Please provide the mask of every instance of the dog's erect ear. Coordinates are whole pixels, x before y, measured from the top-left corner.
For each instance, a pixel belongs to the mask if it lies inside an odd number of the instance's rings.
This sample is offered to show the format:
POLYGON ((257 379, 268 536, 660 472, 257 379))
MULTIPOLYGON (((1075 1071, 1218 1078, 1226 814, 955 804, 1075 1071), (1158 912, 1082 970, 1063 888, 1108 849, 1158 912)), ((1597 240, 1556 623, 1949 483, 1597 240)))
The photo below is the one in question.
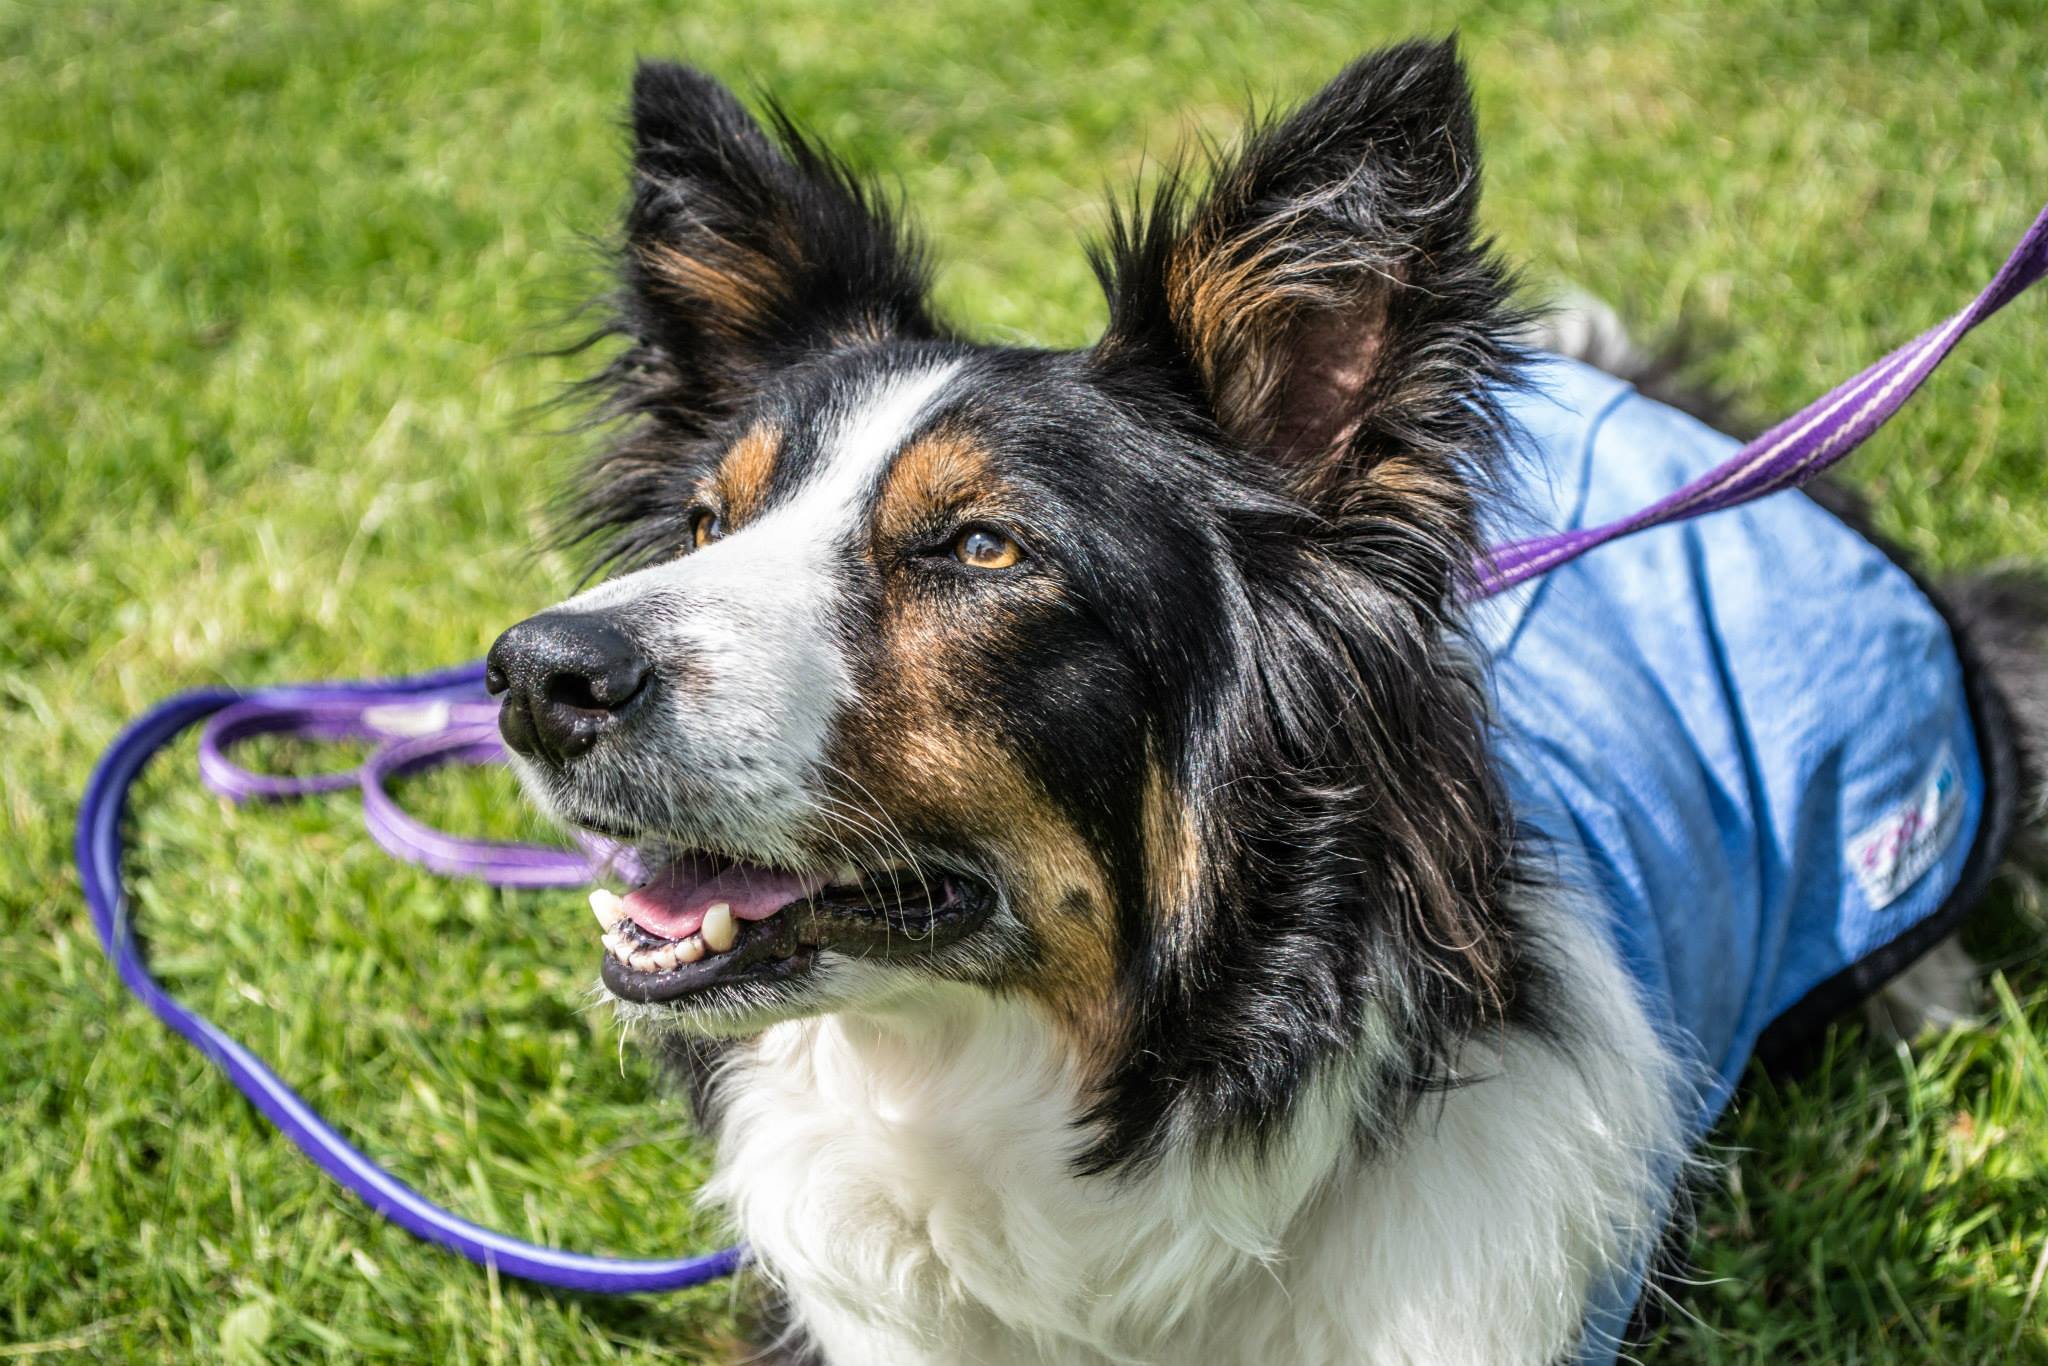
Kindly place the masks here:
POLYGON ((1454 44, 1448 41, 1401 45, 1361 58, 1291 116, 1254 123, 1233 155, 1212 158, 1212 184, 1198 199, 1168 175, 1149 210, 1117 220, 1095 263, 1109 297, 1111 320, 1096 353, 1105 364, 1147 360, 1173 368, 1194 387, 1221 429, 1246 449, 1289 466, 1296 487, 1311 498, 1339 490, 1394 458, 1410 480, 1424 471, 1416 462, 1464 455, 1489 415, 1472 397, 1513 370, 1507 279, 1474 229, 1480 173, 1470 96, 1454 44))
POLYGON ((667 410, 686 419, 716 416, 757 368, 822 348, 899 337, 928 337, 936 330, 927 312, 928 271, 920 249, 882 198, 775 109, 770 110, 771 135, 723 84, 678 64, 647 62, 637 69, 632 97, 633 181, 625 229, 625 325, 671 369, 667 410))

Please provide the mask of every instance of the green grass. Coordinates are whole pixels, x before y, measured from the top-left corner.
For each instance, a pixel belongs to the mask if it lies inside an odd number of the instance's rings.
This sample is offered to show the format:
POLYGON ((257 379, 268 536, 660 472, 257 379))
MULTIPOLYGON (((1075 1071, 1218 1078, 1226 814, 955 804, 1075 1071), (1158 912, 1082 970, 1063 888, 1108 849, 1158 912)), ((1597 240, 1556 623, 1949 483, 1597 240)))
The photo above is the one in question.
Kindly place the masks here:
MULTIPOLYGON (((1709 347, 1708 371, 1764 415, 1789 408, 1955 307, 1984 279, 2048 191, 2048 33, 2036 0, 1747 0, 1659 7, 1521 0, 1478 6, 1147 7, 1141 19, 1089 0, 880 6, 833 0, 628 4, 228 6, 0 1, 0 1041, 0 1342, 13 1358, 537 1361, 696 1358, 729 1312, 729 1289, 623 1303, 536 1292, 419 1246, 339 1193, 120 990, 98 954, 67 857, 72 804, 93 757, 126 715, 183 686, 401 671, 478 655, 499 626, 561 593, 573 567, 529 548, 569 446, 530 413, 570 372, 528 355, 557 341, 620 191, 619 100, 635 53, 676 54, 772 89, 858 159, 900 178, 944 252, 943 300, 989 336, 1082 342, 1102 316, 1074 238, 1099 224, 1100 188, 1195 131, 1226 132, 1251 91, 1296 98, 1369 43, 1462 25, 1491 161, 1488 222, 1539 279, 1571 278, 1652 326, 1684 318, 1709 347)), ((188 743, 152 772, 137 821, 135 890, 161 972, 407 1179, 469 1215, 582 1248, 665 1255, 720 1239, 682 1198, 702 1168, 681 1116, 585 994, 592 947, 573 895, 511 895, 435 880, 377 855, 347 800, 227 810, 197 787, 188 743)), ((1980 930, 2007 970, 1996 1019, 1910 1055, 1843 1028, 1809 1079, 1755 1089, 1719 1135, 1727 1176, 1703 1194, 1696 1288, 1642 1356, 1662 1363, 2047 1361, 2048 997, 2036 916, 2007 903, 1980 930)), ((1857 467, 1893 533, 1944 566, 2040 552, 2048 526, 2047 304, 2027 299, 1975 338, 1857 467)), ((490 775, 414 789, 439 817, 517 829, 509 784, 490 775)))

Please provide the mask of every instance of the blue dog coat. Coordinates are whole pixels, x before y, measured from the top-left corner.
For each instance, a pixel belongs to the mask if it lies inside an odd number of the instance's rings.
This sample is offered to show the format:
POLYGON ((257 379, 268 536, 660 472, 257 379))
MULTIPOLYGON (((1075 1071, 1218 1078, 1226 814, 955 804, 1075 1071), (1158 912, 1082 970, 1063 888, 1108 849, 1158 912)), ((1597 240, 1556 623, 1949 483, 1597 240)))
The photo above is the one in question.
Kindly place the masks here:
MULTIPOLYGON (((1788 493, 1609 544, 1476 608, 1475 629, 1491 660, 1497 755, 1520 820, 1556 858, 1560 877, 1592 880, 1613 918, 1605 927, 1665 1039, 1704 1078, 1689 1135, 1705 1134, 1773 1022, 1813 1027, 1926 949, 1979 892, 2004 836, 1985 776, 2009 771, 2009 753, 1979 753, 1984 692, 1962 666, 1947 621, 1902 568, 1804 494, 1788 493)), ((1728 457, 1739 443, 1587 366, 1547 359, 1509 406, 1522 435, 1510 483, 1524 520, 1492 528, 1494 541, 1605 522, 1643 507, 1728 457)), ((1607 1363, 1641 1288, 1641 1271, 1608 1288, 1588 1321, 1581 1362, 1607 1363)))

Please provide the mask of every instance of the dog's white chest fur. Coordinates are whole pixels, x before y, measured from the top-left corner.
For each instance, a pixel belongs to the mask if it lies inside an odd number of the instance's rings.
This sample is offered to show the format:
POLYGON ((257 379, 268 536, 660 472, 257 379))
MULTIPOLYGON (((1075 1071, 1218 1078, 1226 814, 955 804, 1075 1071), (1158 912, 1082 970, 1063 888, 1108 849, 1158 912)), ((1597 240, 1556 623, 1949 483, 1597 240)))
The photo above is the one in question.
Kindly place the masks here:
POLYGON ((1074 1174, 1078 1101, 1055 1036, 1027 1006, 966 989, 936 988, 886 1015, 832 1016, 774 1027, 723 1078, 727 1110, 711 1197, 727 1206, 832 1366, 993 1363, 1547 1363, 1572 1344, 1585 1308, 1589 1267, 1627 1265, 1657 1226, 1678 1143, 1669 1064, 1605 945, 1565 922, 1552 942, 1576 960, 1570 975, 1585 1036, 1568 1060, 1538 1041, 1510 1037, 1469 1062, 1473 1083, 1426 1105, 1398 1151, 1361 1159, 1354 1141, 1358 1089, 1337 1078, 1312 1090, 1284 1141, 1262 1160, 1227 1147, 1204 1156, 1178 1144, 1137 1175, 1074 1174))

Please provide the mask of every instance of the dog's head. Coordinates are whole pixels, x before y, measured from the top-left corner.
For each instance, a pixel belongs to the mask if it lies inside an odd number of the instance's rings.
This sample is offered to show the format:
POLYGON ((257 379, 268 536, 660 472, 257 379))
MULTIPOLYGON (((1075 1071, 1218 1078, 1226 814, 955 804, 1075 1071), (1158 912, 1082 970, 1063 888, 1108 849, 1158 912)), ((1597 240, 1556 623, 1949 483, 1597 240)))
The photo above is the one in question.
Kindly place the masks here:
POLYGON ((1398 47, 1360 61, 1292 116, 1255 125, 1198 194, 1173 175, 1096 253, 1111 318, 1100 342, 1078 353, 995 348, 962 341, 931 314, 921 253, 877 196, 782 118, 764 130, 721 85, 679 66, 643 66, 633 93, 635 154, 618 329, 630 342, 600 379, 622 430, 580 485, 581 526, 605 545, 614 577, 505 633, 490 654, 504 731, 530 792, 557 816, 636 847, 645 885, 594 900, 608 930, 603 977, 613 994, 699 1029, 746 1032, 787 1016, 885 1005, 944 978, 1034 1000, 1066 1031, 1100 1085, 1101 1161, 1143 1149, 1167 1118, 1253 1123, 1277 1110, 1317 1060, 1394 1016, 1450 1032, 1504 999, 1515 970, 1501 905, 1509 842, 1484 761, 1478 706, 1449 623, 1475 544, 1475 484, 1498 441, 1496 393, 1512 369, 1502 274, 1473 232, 1479 170, 1464 76, 1449 44, 1398 47))

